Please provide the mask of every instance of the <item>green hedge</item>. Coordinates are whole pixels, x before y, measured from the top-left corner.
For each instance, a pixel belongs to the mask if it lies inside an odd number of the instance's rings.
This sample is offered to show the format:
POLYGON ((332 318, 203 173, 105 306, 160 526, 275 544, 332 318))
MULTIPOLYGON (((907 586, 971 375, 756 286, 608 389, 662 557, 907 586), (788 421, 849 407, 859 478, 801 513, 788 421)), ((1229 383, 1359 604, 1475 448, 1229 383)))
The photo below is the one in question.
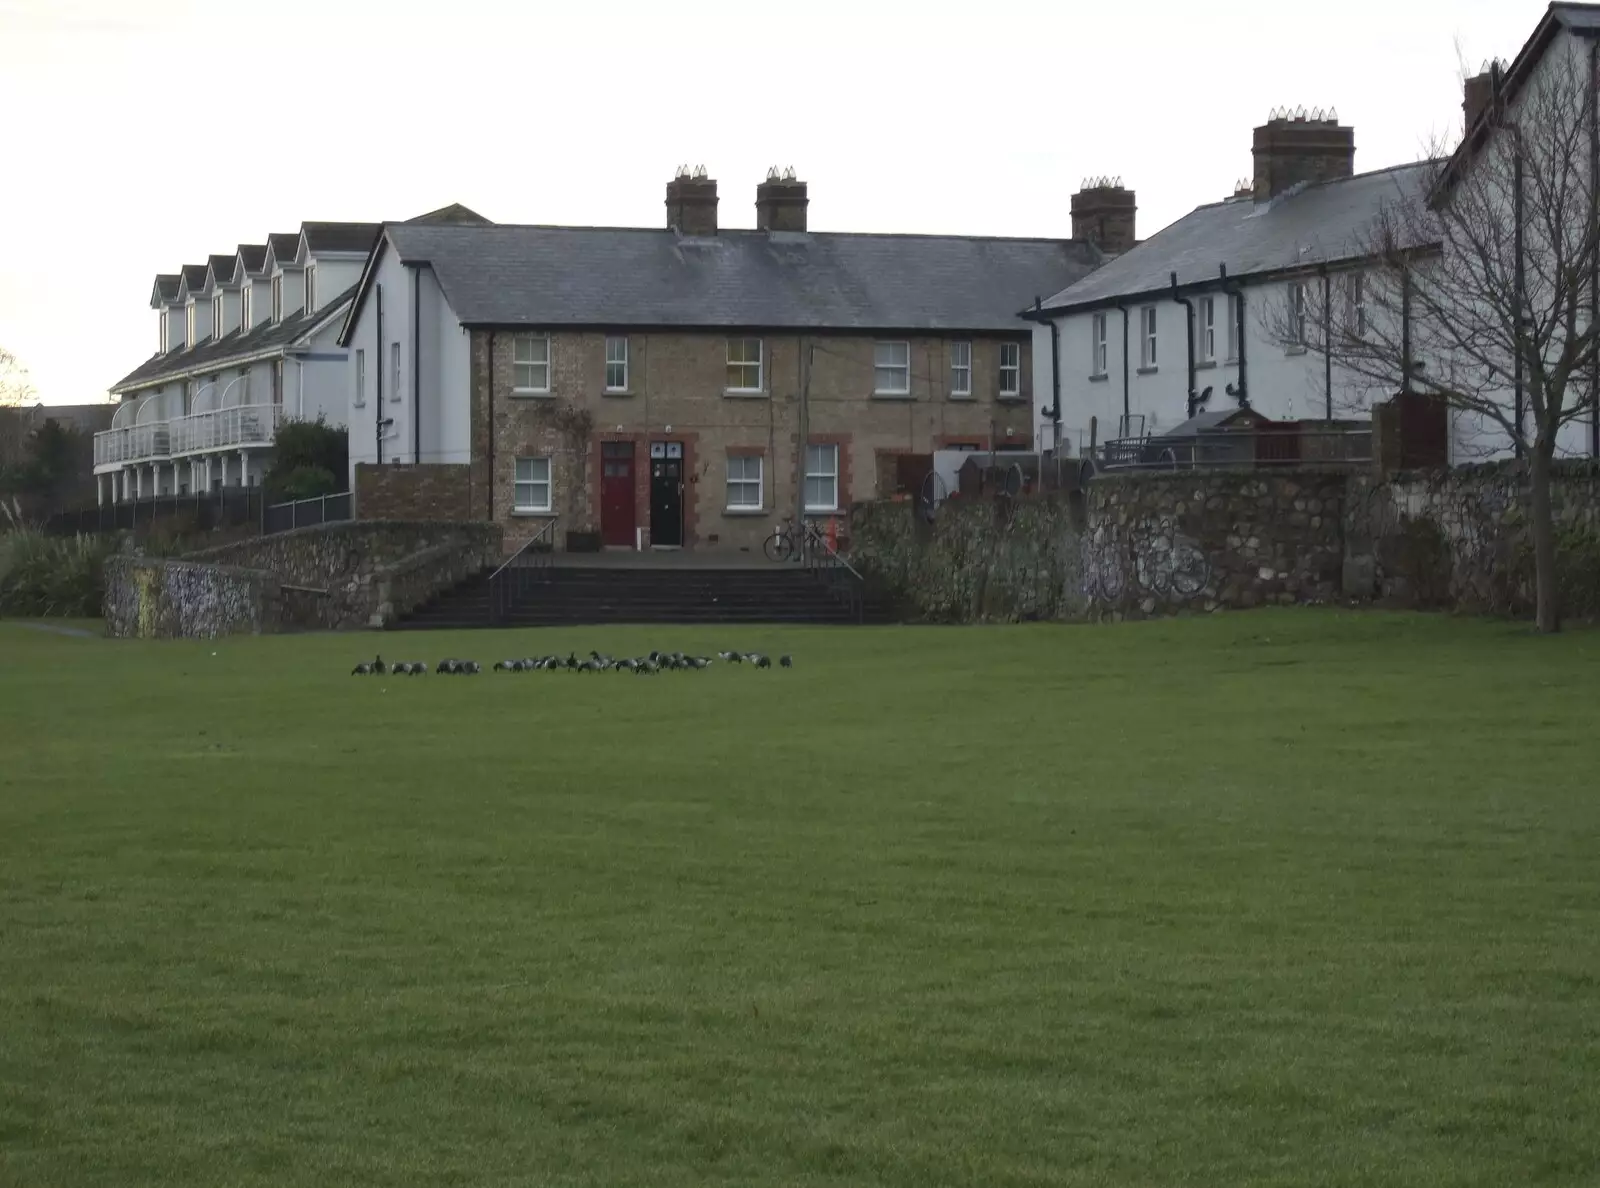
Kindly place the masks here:
POLYGON ((30 529, 16 529, 0 535, 0 616, 42 616, 92 618, 102 614, 105 560, 116 551, 118 539, 115 535, 99 536, 51 537, 30 529))

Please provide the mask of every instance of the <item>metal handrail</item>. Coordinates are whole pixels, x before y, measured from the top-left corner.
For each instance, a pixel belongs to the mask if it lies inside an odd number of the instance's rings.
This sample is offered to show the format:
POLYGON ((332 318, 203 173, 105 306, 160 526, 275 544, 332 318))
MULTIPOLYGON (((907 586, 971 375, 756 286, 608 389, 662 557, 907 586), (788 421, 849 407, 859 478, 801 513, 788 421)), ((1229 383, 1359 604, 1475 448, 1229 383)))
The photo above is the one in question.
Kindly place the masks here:
POLYGON ((535 553, 535 546, 543 542, 553 544, 553 534, 560 516, 553 516, 542 529, 520 547, 491 574, 487 582, 491 617, 496 622, 502 621, 507 613, 525 594, 529 579, 523 575, 530 573, 547 573, 552 566, 548 551, 535 553), (533 560, 531 564, 519 564, 531 554, 544 560, 533 560))
POLYGON ((859 623, 864 617, 865 579, 822 534, 808 532, 802 542, 802 559, 806 570, 837 594, 842 593, 845 605, 859 623), (837 578, 841 570, 851 576, 841 580, 837 578), (811 546, 812 542, 820 546, 820 556, 811 546))

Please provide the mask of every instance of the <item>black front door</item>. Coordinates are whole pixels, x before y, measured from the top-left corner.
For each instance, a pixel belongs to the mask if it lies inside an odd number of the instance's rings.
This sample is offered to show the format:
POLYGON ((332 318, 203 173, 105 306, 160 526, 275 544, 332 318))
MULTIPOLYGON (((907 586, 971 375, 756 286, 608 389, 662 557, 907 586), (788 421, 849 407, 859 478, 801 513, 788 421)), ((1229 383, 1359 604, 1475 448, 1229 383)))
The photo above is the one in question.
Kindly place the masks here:
POLYGON ((682 444, 675 442, 657 442, 651 444, 651 543, 655 546, 680 547, 683 543, 683 469, 682 444))

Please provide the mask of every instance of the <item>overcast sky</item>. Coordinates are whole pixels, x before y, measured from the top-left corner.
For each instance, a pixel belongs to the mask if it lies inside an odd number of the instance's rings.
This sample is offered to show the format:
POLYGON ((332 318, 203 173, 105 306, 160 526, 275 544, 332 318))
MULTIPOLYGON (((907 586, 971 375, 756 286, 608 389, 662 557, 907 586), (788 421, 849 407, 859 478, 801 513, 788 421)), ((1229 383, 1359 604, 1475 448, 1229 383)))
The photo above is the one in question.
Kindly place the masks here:
POLYGON ((822 0, 786 4, 619 0, 604 4, 477 0, 274 0, 0 0, 0 343, 19 357, 46 403, 92 402, 154 351, 157 318, 147 305, 153 275, 312 220, 399 220, 457 200, 497 221, 652 226, 664 221, 663 188, 677 163, 704 164, 720 184, 722 225, 753 226, 753 189, 770 164, 793 165, 810 186, 812 229, 1068 236, 1070 195, 1087 175, 1118 175, 1139 194, 1139 235, 1147 236, 1251 173, 1250 132, 1277 105, 1332 106, 1356 131, 1358 171, 1415 159, 1431 137, 1458 132, 1460 63, 1514 55, 1546 7, 1535 0, 1347 0, 1319 5, 1253 0, 1001 4, 822 0))

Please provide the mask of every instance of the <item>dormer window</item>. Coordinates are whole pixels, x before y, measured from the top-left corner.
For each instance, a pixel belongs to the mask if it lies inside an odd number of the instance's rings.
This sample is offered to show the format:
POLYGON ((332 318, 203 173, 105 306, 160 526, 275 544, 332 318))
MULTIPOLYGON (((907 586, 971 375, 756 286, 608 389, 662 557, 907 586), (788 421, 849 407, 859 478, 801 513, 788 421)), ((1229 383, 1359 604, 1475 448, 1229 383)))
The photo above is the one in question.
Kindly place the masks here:
POLYGON ((191 299, 186 305, 185 313, 186 319, 186 329, 185 345, 192 348, 196 343, 196 303, 191 299))
POLYGON ((247 278, 241 290, 241 316, 240 321, 241 333, 246 333, 252 328, 252 294, 253 286, 247 278))
POLYGON ((271 278, 271 320, 275 324, 282 320, 282 276, 278 275, 271 278))
POLYGON ((305 293, 304 308, 307 315, 315 310, 316 273, 315 264, 307 264, 305 271, 305 293))
POLYGON ((212 304, 212 336, 213 340, 222 338, 224 321, 224 297, 220 293, 214 297, 212 304))

